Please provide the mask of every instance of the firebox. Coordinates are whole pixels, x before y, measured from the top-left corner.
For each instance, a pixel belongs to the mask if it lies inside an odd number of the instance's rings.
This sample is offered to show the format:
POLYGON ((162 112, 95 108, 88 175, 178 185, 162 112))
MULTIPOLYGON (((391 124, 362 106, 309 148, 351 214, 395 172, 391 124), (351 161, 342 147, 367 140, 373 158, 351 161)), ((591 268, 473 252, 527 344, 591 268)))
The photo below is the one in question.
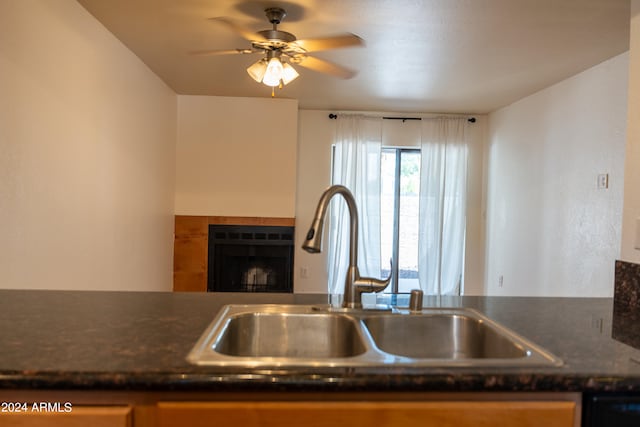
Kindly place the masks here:
POLYGON ((293 289, 293 281, 294 227, 283 226, 209 225, 208 258, 208 278, 207 291, 212 292, 280 292, 291 293, 293 289))

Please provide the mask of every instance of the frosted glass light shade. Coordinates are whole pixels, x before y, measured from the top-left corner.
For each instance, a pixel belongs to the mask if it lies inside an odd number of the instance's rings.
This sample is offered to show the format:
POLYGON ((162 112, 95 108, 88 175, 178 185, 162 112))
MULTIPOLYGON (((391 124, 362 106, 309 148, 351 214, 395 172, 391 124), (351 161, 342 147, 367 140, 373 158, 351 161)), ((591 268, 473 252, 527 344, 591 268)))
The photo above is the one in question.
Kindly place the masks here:
POLYGON ((256 82, 261 83, 266 72, 267 68, 267 64, 265 60, 261 59, 253 64, 249 67, 247 69, 248 74, 253 78, 256 82))
POLYGON ((283 71, 282 80, 285 85, 296 79, 299 75, 299 73, 288 63, 284 63, 283 66, 283 71))
POLYGON ((278 86, 283 75, 283 66, 281 62, 278 58, 275 57, 270 59, 268 64, 262 81, 265 85, 272 86, 278 86))

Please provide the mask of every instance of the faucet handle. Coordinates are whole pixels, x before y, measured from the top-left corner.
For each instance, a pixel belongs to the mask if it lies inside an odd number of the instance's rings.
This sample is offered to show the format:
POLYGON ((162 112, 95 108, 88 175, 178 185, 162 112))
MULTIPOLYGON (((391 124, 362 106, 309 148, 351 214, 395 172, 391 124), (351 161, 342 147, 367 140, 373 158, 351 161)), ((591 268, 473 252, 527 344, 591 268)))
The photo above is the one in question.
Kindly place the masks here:
POLYGON ((388 286, 390 282, 391 276, 386 279, 382 279, 363 277, 358 278, 354 283, 354 284, 358 289, 361 293, 369 293, 380 292, 384 290, 388 286))
POLYGON ((360 293, 375 293, 380 292, 387 288, 391 281, 393 274, 393 262, 394 261, 390 260, 390 264, 391 264, 389 276, 385 279, 381 279, 364 277, 358 277, 354 282, 354 288, 360 293))

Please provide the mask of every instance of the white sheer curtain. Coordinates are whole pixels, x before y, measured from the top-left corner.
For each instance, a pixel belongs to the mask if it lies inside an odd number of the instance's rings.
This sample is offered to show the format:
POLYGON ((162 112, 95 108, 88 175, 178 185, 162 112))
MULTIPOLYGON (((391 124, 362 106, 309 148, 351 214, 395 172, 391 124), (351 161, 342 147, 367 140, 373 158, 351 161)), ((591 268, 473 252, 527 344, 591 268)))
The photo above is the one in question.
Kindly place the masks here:
MULTIPOLYGON (((344 185, 353 193, 359 212, 358 265, 362 276, 380 277, 380 169, 382 126, 382 119, 360 115, 339 114, 337 118, 332 179, 332 184, 344 185)), ((344 284, 349 258, 349 222, 347 205, 341 196, 335 196, 331 203, 329 226, 329 238, 327 255, 329 283, 329 293, 335 298, 343 293, 344 284)))
POLYGON ((463 274, 466 215, 467 157, 466 129, 468 125, 466 118, 439 118, 422 120, 420 205, 419 212, 419 277, 420 285, 426 295, 458 295, 463 274))

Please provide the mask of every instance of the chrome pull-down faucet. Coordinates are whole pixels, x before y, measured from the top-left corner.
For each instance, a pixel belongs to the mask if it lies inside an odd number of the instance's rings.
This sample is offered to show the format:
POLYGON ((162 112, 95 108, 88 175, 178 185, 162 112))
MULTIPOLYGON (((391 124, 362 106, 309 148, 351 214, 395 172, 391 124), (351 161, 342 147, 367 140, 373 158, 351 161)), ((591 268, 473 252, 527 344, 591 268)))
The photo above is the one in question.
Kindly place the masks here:
POLYGON ((379 292, 385 289, 391 281, 391 272, 387 279, 381 279, 361 277, 357 266, 358 250, 358 213, 355 200, 349 189, 340 185, 335 185, 328 188, 322 195, 319 201, 313 221, 302 248, 311 253, 320 253, 322 249, 322 240, 324 220, 330 200, 337 194, 341 194, 347 203, 350 220, 350 231, 349 264, 345 281, 343 308, 362 308, 362 293, 379 292))

